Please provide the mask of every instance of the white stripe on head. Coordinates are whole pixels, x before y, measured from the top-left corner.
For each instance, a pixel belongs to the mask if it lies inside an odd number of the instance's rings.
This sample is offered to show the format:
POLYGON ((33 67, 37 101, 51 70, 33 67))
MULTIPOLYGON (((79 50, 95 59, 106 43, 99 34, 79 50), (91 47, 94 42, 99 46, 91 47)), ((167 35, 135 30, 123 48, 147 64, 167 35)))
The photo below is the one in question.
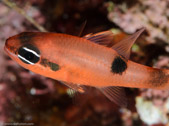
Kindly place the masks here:
POLYGON ((20 55, 18 53, 18 57, 25 61, 26 62, 32 65, 35 64, 31 62, 26 59, 20 55))
POLYGON ((27 48, 28 47, 23 47, 23 49, 27 51, 32 53, 38 57, 40 57, 40 55, 36 53, 36 52, 32 50, 27 48))

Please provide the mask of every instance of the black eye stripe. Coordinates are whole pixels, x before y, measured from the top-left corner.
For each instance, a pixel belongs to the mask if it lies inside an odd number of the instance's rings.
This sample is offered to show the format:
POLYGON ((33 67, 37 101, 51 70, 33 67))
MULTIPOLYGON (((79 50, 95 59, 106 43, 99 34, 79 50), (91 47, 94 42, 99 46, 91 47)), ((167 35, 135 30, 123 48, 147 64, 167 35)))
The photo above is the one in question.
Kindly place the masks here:
POLYGON ((35 64, 31 62, 25 58, 18 54, 18 57, 23 61, 28 64, 33 64, 31 65, 35 64))
POLYGON ((31 64, 32 65, 36 63, 40 60, 40 51, 35 46, 28 44, 25 45, 19 48, 18 53, 18 58, 23 62, 27 64, 31 64))
POLYGON ((37 57, 41 57, 40 56, 37 52, 26 47, 23 47, 24 50, 29 52, 37 56, 37 57))

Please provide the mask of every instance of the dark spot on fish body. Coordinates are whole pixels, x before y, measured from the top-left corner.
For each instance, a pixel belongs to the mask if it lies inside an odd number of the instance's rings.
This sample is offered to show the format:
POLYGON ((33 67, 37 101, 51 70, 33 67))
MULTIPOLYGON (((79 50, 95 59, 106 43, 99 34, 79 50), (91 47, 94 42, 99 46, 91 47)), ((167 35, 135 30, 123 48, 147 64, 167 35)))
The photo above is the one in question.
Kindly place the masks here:
POLYGON ((40 64, 44 66, 45 67, 49 66, 46 64, 48 64, 48 60, 46 59, 41 59, 41 60, 40 64))
POLYGON ((152 84, 153 87, 161 87, 166 86, 164 85, 168 83, 169 75, 167 74, 162 70, 156 69, 158 70, 153 70, 150 74, 150 78, 149 83, 152 84))
POLYGON ((53 71, 55 71, 59 70, 59 65, 55 63, 53 63, 49 61, 46 59, 41 59, 41 60, 40 64, 44 66, 45 67, 51 67, 49 68, 53 71))
POLYGON ((20 43, 23 43, 21 44, 31 42, 33 41, 33 37, 37 36, 34 34, 36 33, 28 32, 24 32, 20 34, 18 38, 20 41, 20 43))
POLYGON ((51 69, 51 70, 55 71, 59 70, 59 65, 51 62, 49 62, 49 66, 51 69))
POLYGON ((127 63, 123 60, 125 59, 123 59, 119 56, 117 56, 114 60, 112 64, 111 69, 112 73, 118 74, 122 75, 122 74, 127 68, 127 63))

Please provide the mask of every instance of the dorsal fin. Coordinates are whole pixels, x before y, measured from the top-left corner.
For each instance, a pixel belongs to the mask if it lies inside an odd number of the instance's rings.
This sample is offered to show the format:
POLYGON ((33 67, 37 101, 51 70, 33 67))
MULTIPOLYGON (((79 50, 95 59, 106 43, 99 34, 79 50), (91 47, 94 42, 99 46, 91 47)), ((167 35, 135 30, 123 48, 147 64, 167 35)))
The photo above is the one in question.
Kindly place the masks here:
POLYGON ((114 102, 118 105, 122 107, 126 107, 127 105, 127 101, 125 93, 124 88, 120 87, 102 87, 104 88, 99 88, 99 89, 109 100, 114 102))
POLYGON ((113 34, 114 35, 111 31, 103 31, 105 32, 100 32, 95 34, 91 33, 84 36, 83 38, 87 39, 88 40, 92 41, 99 44, 107 46, 108 45, 112 42, 113 38, 113 34))
POLYGON ((85 87, 84 89, 83 85, 75 84, 61 81, 61 83, 62 83, 72 89, 78 92, 83 93, 85 92, 85 87))
POLYGON ((131 48, 134 43, 140 35, 145 29, 146 28, 141 28, 141 29, 132 35, 131 35, 128 37, 122 40, 116 44, 111 47, 119 53, 119 54, 123 56, 127 59, 129 59, 130 53, 131 48))
POLYGON ((81 26, 80 31, 78 35, 80 37, 82 35, 82 31, 83 32, 85 27, 87 23, 87 20, 85 20, 81 26))

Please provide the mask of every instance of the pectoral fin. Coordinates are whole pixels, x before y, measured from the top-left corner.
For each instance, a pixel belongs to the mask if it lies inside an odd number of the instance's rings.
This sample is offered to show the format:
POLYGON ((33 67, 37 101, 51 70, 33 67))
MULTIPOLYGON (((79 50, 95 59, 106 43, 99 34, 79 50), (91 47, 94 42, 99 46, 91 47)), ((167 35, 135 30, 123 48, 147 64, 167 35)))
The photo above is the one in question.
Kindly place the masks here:
POLYGON ((99 89, 109 100, 114 102, 118 105, 122 107, 126 107, 127 105, 127 101, 125 93, 124 88, 118 87, 102 87, 104 88, 99 88, 99 89))
POLYGON ((85 87, 82 86, 82 85, 70 83, 64 82, 62 81, 60 82, 72 89, 78 92, 83 93, 85 92, 85 87))

